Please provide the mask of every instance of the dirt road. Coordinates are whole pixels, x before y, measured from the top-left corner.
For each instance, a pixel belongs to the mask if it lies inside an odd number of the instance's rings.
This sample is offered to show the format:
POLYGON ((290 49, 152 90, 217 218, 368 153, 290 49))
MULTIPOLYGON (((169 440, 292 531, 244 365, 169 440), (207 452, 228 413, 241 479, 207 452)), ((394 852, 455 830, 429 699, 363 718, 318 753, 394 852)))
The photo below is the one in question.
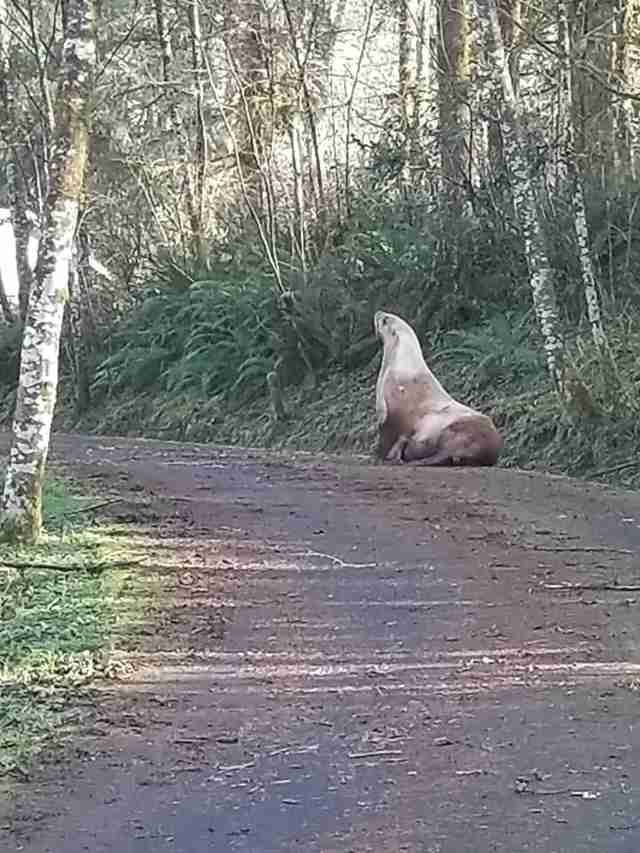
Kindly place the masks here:
POLYGON ((134 655, 136 674, 120 684, 101 687, 103 699, 61 764, 47 763, 34 782, 17 787, 11 831, 0 832, 0 849, 34 853, 202 853, 303 851, 307 853, 522 853, 620 853, 640 850, 640 627, 639 608, 640 496, 535 474, 498 470, 421 470, 370 465, 366 460, 300 456, 287 460, 267 453, 128 440, 57 436, 51 462, 123 495, 123 504, 110 507, 113 516, 137 522, 147 566, 165 571, 171 591, 163 620, 134 655), (626 584, 627 590, 600 589, 600 585, 626 584))

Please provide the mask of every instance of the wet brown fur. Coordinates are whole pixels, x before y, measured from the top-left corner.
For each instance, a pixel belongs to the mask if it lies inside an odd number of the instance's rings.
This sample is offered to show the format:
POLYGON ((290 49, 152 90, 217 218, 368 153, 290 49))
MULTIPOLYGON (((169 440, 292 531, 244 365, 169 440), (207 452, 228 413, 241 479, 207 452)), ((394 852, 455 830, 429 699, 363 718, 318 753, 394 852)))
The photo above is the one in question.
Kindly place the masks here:
POLYGON ((408 441, 402 450, 402 459, 407 462, 414 461, 425 465, 492 466, 497 463, 502 445, 502 441, 490 418, 484 415, 466 417, 454 422, 444 429, 435 443, 419 443, 408 441))

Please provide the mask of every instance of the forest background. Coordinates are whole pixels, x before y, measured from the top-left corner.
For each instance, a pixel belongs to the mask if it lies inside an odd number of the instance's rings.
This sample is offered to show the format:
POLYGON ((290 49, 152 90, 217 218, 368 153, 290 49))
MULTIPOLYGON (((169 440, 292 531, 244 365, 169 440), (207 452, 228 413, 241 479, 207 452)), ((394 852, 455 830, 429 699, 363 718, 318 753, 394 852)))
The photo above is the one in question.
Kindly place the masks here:
MULTIPOLYGON (((214 4, 198 0, 103 0, 95 3, 96 71, 90 94, 90 133, 63 325, 57 428, 178 439, 313 449, 370 449, 375 426, 373 395, 381 348, 373 336, 372 315, 379 307, 398 313, 416 327, 430 365, 451 393, 492 415, 506 438, 504 462, 639 484, 640 320, 639 170, 640 166, 640 0, 235 0, 214 4)), ((0 423, 9 426, 15 407, 22 334, 31 288, 44 271, 44 234, 51 183, 66 20, 74 1, 0 0, 0 423)))

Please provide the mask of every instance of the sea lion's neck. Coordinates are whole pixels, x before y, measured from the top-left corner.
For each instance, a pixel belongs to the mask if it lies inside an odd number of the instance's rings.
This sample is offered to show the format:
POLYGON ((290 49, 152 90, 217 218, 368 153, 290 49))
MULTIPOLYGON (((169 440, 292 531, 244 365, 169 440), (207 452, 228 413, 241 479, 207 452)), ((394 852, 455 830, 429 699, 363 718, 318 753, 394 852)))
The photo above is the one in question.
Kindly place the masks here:
POLYGON ((397 382, 406 382, 419 381, 433 397, 445 400, 451 400, 451 396, 444 388, 429 368, 423 356, 420 348, 409 343, 403 346, 402 341, 391 357, 389 365, 397 382))

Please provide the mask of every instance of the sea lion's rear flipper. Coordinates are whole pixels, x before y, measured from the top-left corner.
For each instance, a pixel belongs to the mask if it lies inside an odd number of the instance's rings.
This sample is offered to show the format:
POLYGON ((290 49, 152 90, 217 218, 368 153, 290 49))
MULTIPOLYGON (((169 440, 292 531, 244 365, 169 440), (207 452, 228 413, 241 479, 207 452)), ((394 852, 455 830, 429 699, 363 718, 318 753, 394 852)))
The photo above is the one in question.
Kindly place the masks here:
POLYGON ((402 458, 402 453, 406 438, 398 433, 398 429, 391 418, 388 418, 386 422, 380 425, 378 429, 378 440, 373 455, 382 461, 394 461, 399 462, 402 458))
POLYGON ((409 441, 403 449, 402 458, 404 462, 415 462, 416 464, 430 466, 437 466, 452 465, 452 460, 449 450, 441 448, 439 445, 431 442, 415 442, 409 441))

